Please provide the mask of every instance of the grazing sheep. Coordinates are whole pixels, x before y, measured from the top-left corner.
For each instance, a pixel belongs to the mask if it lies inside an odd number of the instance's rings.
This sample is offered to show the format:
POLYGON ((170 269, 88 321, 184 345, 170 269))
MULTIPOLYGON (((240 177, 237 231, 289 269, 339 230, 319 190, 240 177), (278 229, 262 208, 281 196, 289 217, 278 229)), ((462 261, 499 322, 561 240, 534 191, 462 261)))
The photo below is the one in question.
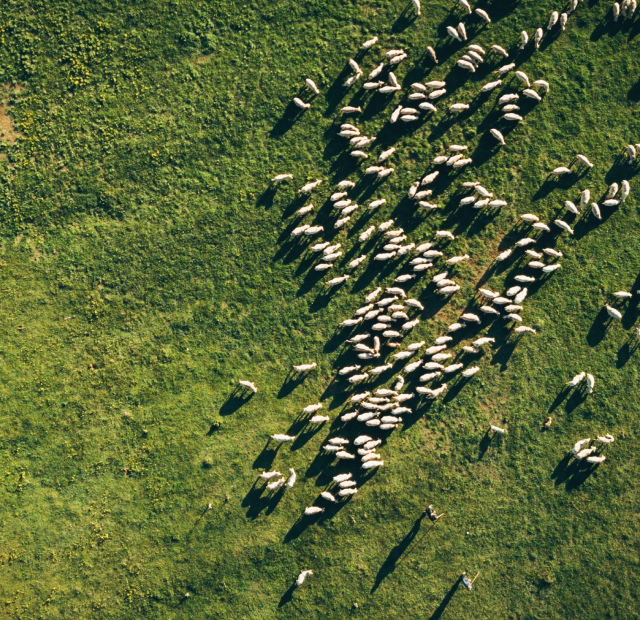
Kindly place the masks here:
POLYGON ((260 478, 268 480, 277 476, 281 476, 281 472, 273 470, 275 471, 268 471, 270 472, 265 471, 260 474, 260 478))
POLYGON ((281 478, 273 482, 266 485, 266 489, 270 492, 276 490, 280 488, 284 485, 285 481, 284 477, 281 478))
POLYGON ((307 372, 317 367, 317 363, 314 362, 310 364, 295 365, 294 364, 293 369, 298 372, 307 372))
POLYGON ((289 470, 290 474, 289 478, 287 480, 285 485, 286 489, 290 489, 293 488, 297 478, 296 473, 294 469, 290 468, 289 470))
POLYGON ((293 100, 294 104, 298 107, 304 110, 308 110, 311 106, 311 104, 307 103, 306 103, 299 98, 294 96, 293 100))
POLYGON ((253 393, 257 393, 258 390, 254 383, 249 381, 242 380, 238 382, 240 386, 245 387, 253 391, 253 393))
POLYGON ((505 429, 499 427, 494 425, 490 425, 490 430, 496 433, 504 434, 505 433, 505 429))
POLYGON ((325 509, 314 506, 310 507, 305 508, 304 513, 306 515, 314 515, 319 514, 325 512, 325 509))
POLYGON ((608 305, 605 305, 605 307, 609 316, 618 320, 622 319, 622 315, 620 311, 608 305))
POLYGON ((598 464, 602 463, 606 460, 606 456, 588 456, 586 459, 587 462, 591 464, 598 464))
POLYGON ((291 436, 284 434, 275 434, 270 436, 273 440, 279 443, 290 442, 294 441, 296 438, 296 436, 291 436))
POLYGON ((521 40, 520 46, 520 50, 523 50, 527 43, 528 43, 529 39, 528 33, 526 31, 522 31, 520 37, 520 42, 521 40))
POLYGON ((272 178, 271 181, 273 183, 280 183, 285 180, 293 179, 293 175, 291 174, 279 174, 272 178))

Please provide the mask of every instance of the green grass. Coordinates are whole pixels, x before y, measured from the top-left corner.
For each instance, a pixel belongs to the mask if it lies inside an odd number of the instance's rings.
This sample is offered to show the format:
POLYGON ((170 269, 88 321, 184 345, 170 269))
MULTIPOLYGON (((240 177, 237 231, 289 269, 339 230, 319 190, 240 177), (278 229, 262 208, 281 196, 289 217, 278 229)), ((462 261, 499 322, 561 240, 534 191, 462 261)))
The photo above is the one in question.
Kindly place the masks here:
MULTIPOLYGON (((300 530, 295 521, 324 487, 318 452, 330 429, 323 428, 298 449, 282 446, 273 466, 298 470, 298 484, 278 502, 261 503, 253 489, 268 434, 289 429, 303 407, 321 397, 334 420, 343 395, 330 384, 336 365, 352 360, 338 345, 334 326, 353 312, 373 285, 392 282, 393 272, 361 269, 328 300, 320 282, 308 276, 309 261, 287 240, 295 189, 311 178, 326 179, 312 200, 319 207, 348 169, 334 136, 333 112, 357 93, 338 101, 331 86, 361 42, 377 33, 382 41, 360 61, 366 73, 390 47, 404 47, 410 56, 397 70, 399 80, 444 78, 459 56, 439 49, 453 2, 423 2, 423 18, 395 32, 405 2, 281 1, 28 2, 13 0, 0 10, 0 60, 5 118, 0 165, 0 474, 0 618, 350 618, 638 619, 639 576, 637 423, 638 355, 627 348, 637 322, 636 304, 627 305, 623 321, 603 329, 601 310, 614 290, 637 290, 639 220, 636 171, 617 162, 621 148, 638 139, 638 23, 609 25, 610 3, 586 0, 569 20, 567 31, 521 64, 522 71, 551 82, 551 92, 509 135, 505 149, 488 151, 486 137, 496 92, 472 114, 449 126, 439 116, 415 128, 382 129, 398 98, 357 125, 394 143, 396 173, 374 194, 389 201, 373 222, 395 217, 415 241, 426 241, 441 226, 457 232, 449 253, 469 252, 472 260, 457 271, 464 290, 438 311, 423 279, 411 291, 425 301, 425 319, 410 338, 432 340, 466 307, 498 251, 525 233, 517 225, 519 213, 533 212, 550 222, 584 186, 598 199, 612 180, 631 179, 632 197, 597 226, 588 215, 576 227, 576 235, 559 237, 563 267, 525 303, 524 320, 539 332, 516 343, 499 327, 496 348, 481 357, 481 372, 452 398, 421 406, 381 449, 386 463, 336 515, 300 530), (456 208, 458 183, 440 185, 439 210, 424 216, 401 200, 412 181, 429 170, 432 157, 451 142, 467 143, 483 163, 459 176, 477 179, 511 204, 494 217, 456 208), (607 432, 617 436, 606 463, 580 485, 551 476, 575 440, 607 432), (574 186, 544 184, 547 173, 581 151, 597 165, 574 186), (583 368, 596 376, 596 391, 587 401, 568 397, 548 414, 565 382, 583 368), (314 77, 323 92, 294 124, 284 113, 306 76, 314 77), (241 377, 257 382, 259 393, 233 412, 225 401, 241 377), (281 391, 291 365, 316 360, 320 367, 284 397, 281 391), (447 514, 436 528, 411 529, 429 502, 447 514), (462 570, 480 575, 472 594, 453 587, 462 570), (309 568, 316 574, 288 600, 287 592, 298 571, 309 568), (269 178, 290 171, 296 180, 265 196, 269 178), (415 64, 428 46, 438 44, 441 65, 415 64), (508 435, 485 442, 489 422, 508 426, 508 435), (539 432, 546 415, 555 417, 549 433, 539 432)), ((500 19, 474 32, 473 43, 509 45, 525 27, 531 36, 560 5, 549 0, 493 1, 487 10, 500 19)), ((465 77, 456 68, 447 79, 456 92, 438 106, 473 100, 489 69, 465 77)), ((499 291, 513 269, 489 273, 488 287, 499 291)), ((348 227, 336 235, 349 256, 358 250, 348 227)))

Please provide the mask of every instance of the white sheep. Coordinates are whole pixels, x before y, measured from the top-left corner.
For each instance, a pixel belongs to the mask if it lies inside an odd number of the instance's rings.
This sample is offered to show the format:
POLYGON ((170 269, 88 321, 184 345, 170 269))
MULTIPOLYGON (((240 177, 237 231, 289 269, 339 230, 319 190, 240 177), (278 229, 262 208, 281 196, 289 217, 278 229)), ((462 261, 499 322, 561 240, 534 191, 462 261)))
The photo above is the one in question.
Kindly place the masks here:
POLYGON ((261 473, 259 477, 263 479, 269 480, 270 479, 279 476, 281 476, 281 472, 273 470, 275 471, 265 471, 261 473))
POLYGON ((504 434, 505 433, 505 429, 502 428, 494 425, 490 425, 490 430, 496 433, 504 434))
POLYGON ((266 489, 269 491, 273 491, 278 489, 282 487, 283 486, 285 482, 285 478, 283 477, 273 482, 266 485, 266 489))
POLYGON ((620 311, 608 305, 605 305, 605 307, 609 316, 618 320, 622 319, 622 315, 620 311))
POLYGON ((539 50, 540 43, 544 35, 542 28, 538 28, 535 33, 534 40, 535 48, 539 50))
POLYGON ((317 363, 314 362, 310 364, 295 365, 294 364, 293 369, 298 372, 307 372, 317 367, 317 363))
POLYGON ((294 96, 293 100, 294 104, 298 107, 304 110, 308 110, 311 106, 311 104, 310 103, 306 103, 299 98, 294 96))
POLYGON ((306 515, 314 515, 319 514, 325 512, 325 508, 315 507, 317 506, 312 506, 310 507, 306 507, 304 511, 305 516, 306 515))
POLYGON ((253 391, 253 393, 257 393, 258 390, 254 383, 249 381, 242 380, 238 382, 240 386, 245 387, 253 391))
POLYGON ((520 49, 523 50, 527 43, 528 43, 529 39, 528 33, 526 31, 522 31, 521 33, 520 40, 521 40, 520 49))
POLYGON ((290 442, 294 441, 296 438, 296 436, 291 436, 284 434, 275 434, 270 436, 273 440, 279 443, 290 442))
POLYGON ((293 488, 297 478, 296 473, 294 469, 291 468, 289 469, 290 475, 286 482, 286 489, 290 489, 293 488))
POLYGON ((286 180, 293 179, 293 175, 291 174, 281 174, 277 175, 271 179, 271 182, 275 183, 279 183, 286 180))

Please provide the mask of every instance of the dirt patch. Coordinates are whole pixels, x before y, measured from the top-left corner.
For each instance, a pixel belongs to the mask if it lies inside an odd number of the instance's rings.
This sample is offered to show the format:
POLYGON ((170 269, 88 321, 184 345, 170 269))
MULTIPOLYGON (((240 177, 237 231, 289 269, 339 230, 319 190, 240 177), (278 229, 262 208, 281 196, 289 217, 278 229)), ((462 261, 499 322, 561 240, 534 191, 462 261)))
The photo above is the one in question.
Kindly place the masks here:
POLYGON ((20 86, 5 85, 3 89, 2 100, 0 103, 0 140, 5 143, 14 144, 22 134, 16 130, 8 113, 8 95, 13 94, 19 94, 22 90, 20 86))

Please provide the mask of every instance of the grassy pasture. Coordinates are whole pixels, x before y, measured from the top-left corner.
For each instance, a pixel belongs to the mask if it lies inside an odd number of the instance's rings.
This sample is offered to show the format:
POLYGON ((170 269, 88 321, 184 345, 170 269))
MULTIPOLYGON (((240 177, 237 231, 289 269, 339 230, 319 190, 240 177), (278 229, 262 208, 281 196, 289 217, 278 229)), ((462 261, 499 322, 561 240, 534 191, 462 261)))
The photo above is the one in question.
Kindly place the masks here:
MULTIPOLYGON (((491 26, 467 17, 470 41, 513 48, 515 61, 530 77, 549 80, 552 89, 540 104, 523 106, 525 120, 507 132, 507 146, 499 150, 486 134, 498 122, 494 104, 501 89, 482 99, 476 93, 502 61, 494 55, 472 76, 454 66, 463 46, 445 41, 445 28, 463 15, 453 2, 423 2, 423 17, 413 21, 404 1, 150 1, 145 3, 10 0, 0 8, 0 223, 0 380, 0 618, 217 618, 234 619, 382 617, 494 619, 637 618, 640 594, 637 433, 638 371, 634 334, 638 321, 636 301, 620 305, 624 319, 612 324, 601 311, 615 290, 640 290, 637 169, 620 160, 622 146, 639 140, 639 19, 613 24, 608 1, 584 0, 563 33, 546 35, 539 52, 516 53, 519 31, 544 27, 557 4, 547 0, 478 2, 494 17, 491 26), (371 154, 393 144, 395 174, 379 185, 359 184, 357 202, 384 196, 388 205, 329 236, 346 248, 335 274, 360 251, 357 232, 392 217, 419 243, 443 227, 457 234, 445 254, 469 253, 472 259, 455 270, 463 290, 445 305, 421 279, 410 289, 425 305, 422 322, 406 340, 433 340, 468 307, 479 282, 501 292, 526 261, 520 257, 495 268, 495 255, 529 232, 516 216, 531 211, 547 222, 566 213, 561 204, 587 186, 598 200, 611 182, 630 179, 632 196, 598 223, 589 214, 573 220, 575 236, 551 234, 542 239, 563 252, 562 268, 533 289, 522 316, 538 333, 520 340, 490 321, 464 332, 464 340, 489 332, 498 342, 480 358, 481 373, 431 405, 423 402, 380 450, 386 462, 343 507, 316 520, 297 521, 337 468, 318 454, 329 425, 276 452, 264 448, 269 434, 294 428, 302 407, 321 398, 335 420, 347 395, 332 378, 337 368, 354 360, 336 328, 377 284, 390 284, 399 269, 361 266, 348 283, 328 296, 302 244, 289 241, 298 187, 308 180, 326 179, 312 199, 327 230, 335 219, 325 202, 337 180, 361 176, 336 138, 337 109, 352 101, 366 108, 356 125, 380 139, 371 154), (413 127, 388 126, 387 119, 400 100, 341 90, 346 60, 374 33, 381 43, 358 59, 367 75, 388 48, 404 48, 410 56, 395 71, 405 88, 416 80, 446 79, 450 93, 435 116, 413 127), (431 169, 431 159, 453 142, 468 144, 478 165, 435 184, 438 210, 424 215, 404 198, 410 184, 431 169), (577 439, 609 432, 617 436, 606 463, 586 478, 566 465, 565 452, 577 439), (493 215, 458 207, 460 180, 478 180, 510 205, 493 215), (282 472, 295 467, 299 480, 294 490, 267 500, 254 485, 259 469, 273 465, 282 472), (596 164, 586 175, 555 183, 546 175, 580 151, 596 164), (323 92, 302 115, 289 104, 307 76, 315 79, 323 92), (562 385, 582 369, 597 377, 594 395, 567 394, 562 385), (230 397, 239 378, 255 380, 260 392, 245 403, 230 397), (288 379, 290 365, 315 360, 320 367, 303 381, 288 379), (447 515, 435 528, 416 519, 429 502, 447 515), (456 585, 461 571, 481 575, 472 594, 456 585), (269 193, 268 178, 289 171, 296 181, 269 193), (295 593, 289 588, 300 569, 316 573, 295 593), (444 109, 456 100, 473 106, 452 120, 444 109), (489 422, 507 426, 508 435, 488 440, 489 422), (424 55, 427 44, 436 47, 441 62, 435 68, 424 55), (555 419, 549 432, 539 432, 546 415, 555 419)), ((515 90, 515 78, 506 79, 503 90, 515 90)))

